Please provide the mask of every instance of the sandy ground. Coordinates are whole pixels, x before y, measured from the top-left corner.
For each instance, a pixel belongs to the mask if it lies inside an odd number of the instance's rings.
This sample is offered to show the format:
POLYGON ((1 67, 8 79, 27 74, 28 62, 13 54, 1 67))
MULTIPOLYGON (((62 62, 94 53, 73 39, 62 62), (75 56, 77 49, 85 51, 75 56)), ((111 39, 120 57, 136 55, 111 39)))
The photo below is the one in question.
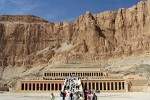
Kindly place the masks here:
MULTIPOLYGON (((105 93, 97 94, 98 98, 98 100, 150 100, 150 93, 146 93, 141 92, 137 93, 105 93)), ((17 93, 0 93, 0 100, 50 100, 49 95, 51 94, 32 94, 34 93, 30 94, 26 94, 20 93, 21 94, 17 93)), ((62 100, 60 96, 59 98, 59 94, 54 94, 56 98, 55 100, 62 100)))

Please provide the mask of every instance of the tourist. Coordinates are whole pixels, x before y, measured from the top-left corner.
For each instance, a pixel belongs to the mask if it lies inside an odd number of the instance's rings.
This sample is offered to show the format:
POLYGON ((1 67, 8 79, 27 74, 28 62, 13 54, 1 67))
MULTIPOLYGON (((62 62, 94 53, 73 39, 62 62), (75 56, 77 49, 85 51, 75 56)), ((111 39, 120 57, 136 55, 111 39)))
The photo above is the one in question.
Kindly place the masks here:
POLYGON ((78 94, 80 95, 79 98, 79 100, 84 100, 83 95, 82 93, 78 94))
POLYGON ((74 100, 78 100, 79 99, 79 95, 75 92, 73 95, 74 100))
POLYGON ((67 85, 67 90, 69 90, 69 85, 67 85))
POLYGON ((65 99, 68 100, 70 99, 70 92, 69 91, 65 91, 65 99))
POLYGON ((76 84, 76 91, 78 89, 79 91, 79 86, 77 82, 76 84))
POLYGON ((85 89, 84 92, 84 100, 87 100, 87 89, 85 89))
POLYGON ((74 100, 73 99, 72 96, 73 98, 73 93, 70 93, 70 100, 74 100))
POLYGON ((93 100, 97 100, 97 97, 95 93, 94 92, 92 99, 93 100))
POLYGON ((61 91, 60 95, 62 98, 62 100, 65 100, 65 92, 63 92, 61 91))
POLYGON ((65 91, 67 89, 65 84, 64 89, 65 91))
POLYGON ((50 99, 53 100, 55 100, 55 97, 53 93, 51 93, 50 99))
POLYGON ((93 100, 93 97, 94 95, 92 91, 90 95, 90 100, 93 100))

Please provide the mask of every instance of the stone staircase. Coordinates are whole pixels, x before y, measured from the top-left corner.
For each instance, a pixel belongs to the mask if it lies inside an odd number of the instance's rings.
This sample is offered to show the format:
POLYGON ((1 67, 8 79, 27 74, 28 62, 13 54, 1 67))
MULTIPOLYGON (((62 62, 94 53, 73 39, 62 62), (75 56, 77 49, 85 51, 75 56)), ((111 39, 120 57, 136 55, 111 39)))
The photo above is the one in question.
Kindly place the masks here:
MULTIPOLYGON (((83 88, 81 82, 81 80, 77 77, 70 77, 65 79, 63 87, 62 86, 62 91, 66 93, 67 94, 66 97, 67 98, 69 99, 70 97, 71 92, 74 96, 74 94, 82 95, 83 97, 84 91, 83 93, 83 88)), ((75 98, 74 100, 76 100, 75 98)), ((67 100, 67 99, 66 98, 66 100, 67 100)), ((78 100, 78 99, 77 98, 77 100, 78 100)))
POLYGON ((83 89, 81 84, 81 80, 79 78, 75 77, 69 77, 71 78, 66 78, 64 82, 64 84, 62 88, 62 91, 74 92, 72 93, 77 92, 83 92, 83 89))

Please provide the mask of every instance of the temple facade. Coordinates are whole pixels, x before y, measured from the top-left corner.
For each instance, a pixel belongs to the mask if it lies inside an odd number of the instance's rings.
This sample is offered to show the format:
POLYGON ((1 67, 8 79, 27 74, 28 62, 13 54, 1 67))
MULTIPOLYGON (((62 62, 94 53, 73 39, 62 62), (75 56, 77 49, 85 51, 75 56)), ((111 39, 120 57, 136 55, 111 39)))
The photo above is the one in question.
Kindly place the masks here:
POLYGON ((64 84, 65 79, 69 77, 77 77, 82 80, 81 81, 81 82, 83 89, 90 89, 88 90, 99 92, 99 91, 106 92, 135 92, 147 91, 144 89, 148 88, 149 84, 148 85, 149 81, 145 78, 134 77, 124 77, 123 75, 119 74, 113 74, 106 72, 101 71, 99 68, 59 68, 54 68, 44 72, 42 77, 30 77, 24 78, 24 79, 17 82, 16 92, 51 92, 49 91, 56 92, 60 92, 60 89, 61 91, 64 84))

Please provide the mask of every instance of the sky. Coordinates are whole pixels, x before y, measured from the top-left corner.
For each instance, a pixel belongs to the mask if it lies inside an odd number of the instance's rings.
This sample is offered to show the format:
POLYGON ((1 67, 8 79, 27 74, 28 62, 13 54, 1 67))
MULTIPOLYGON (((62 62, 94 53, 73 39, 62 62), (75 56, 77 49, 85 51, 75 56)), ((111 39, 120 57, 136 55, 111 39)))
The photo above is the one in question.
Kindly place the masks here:
POLYGON ((111 10, 117 11, 120 8, 127 8, 131 7, 139 2, 141 0, 0 0, 0 15, 33 15, 38 16, 51 22, 56 22, 69 21, 73 21, 79 16, 82 14, 85 14, 86 11, 90 11, 92 14, 99 13, 104 11, 111 10))

